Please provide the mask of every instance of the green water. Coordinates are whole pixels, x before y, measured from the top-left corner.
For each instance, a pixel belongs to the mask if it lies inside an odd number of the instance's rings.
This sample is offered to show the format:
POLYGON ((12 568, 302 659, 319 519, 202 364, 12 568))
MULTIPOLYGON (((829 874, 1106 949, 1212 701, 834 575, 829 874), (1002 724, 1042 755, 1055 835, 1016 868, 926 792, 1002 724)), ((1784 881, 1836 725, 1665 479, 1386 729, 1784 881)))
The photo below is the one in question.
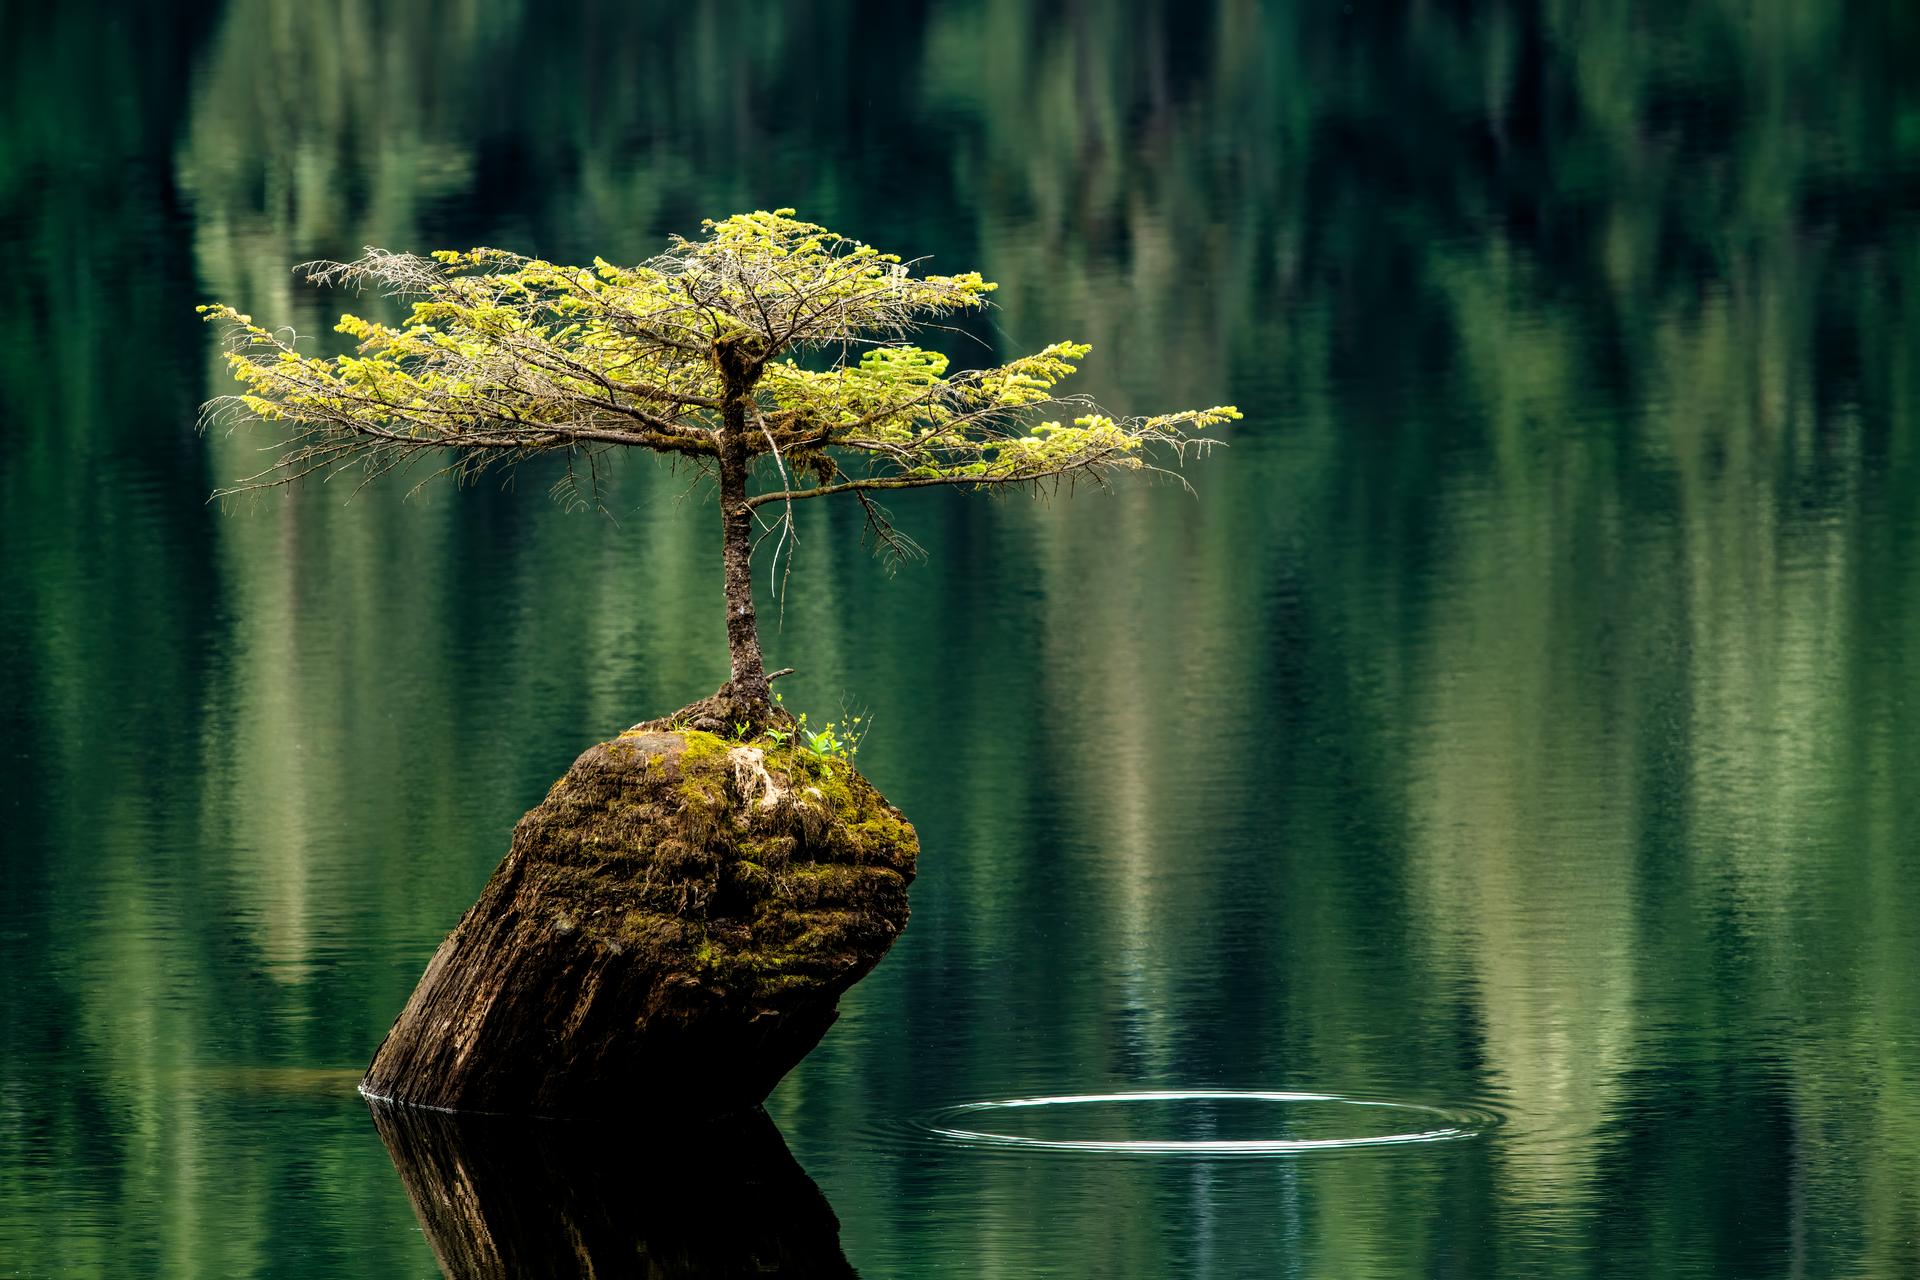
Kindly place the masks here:
MULTIPOLYGON (((406 1276, 437 1269, 400 1177, 352 1083, 435 947, 504 852, 509 826, 584 745, 711 690, 724 675, 715 519, 674 474, 640 463, 619 476, 612 520, 556 510, 535 475, 510 492, 308 491, 229 512, 202 499, 254 465, 256 441, 194 435, 195 406, 226 387, 192 304, 210 297, 319 333, 343 303, 295 285, 289 264, 358 250, 490 243, 559 258, 640 258, 705 215, 776 203, 880 244, 1003 281, 991 337, 1005 354, 1069 335, 1093 342, 1085 389, 1142 411, 1235 400, 1247 414, 1189 481, 1035 503, 910 493, 892 506, 931 557, 890 577, 859 545, 857 510, 805 511, 785 613, 761 605, 790 704, 875 717, 862 766, 921 830, 913 926, 768 1109, 838 1220, 845 1259, 865 1275, 1920 1276, 1920 377, 1920 7, 1886 2, 1327 3, 554 6, 508 0, 111 5, 0 3, 0 1276, 406 1276), (1334 1094, 1466 1118, 1453 1140, 1260 1155, 1015 1146, 939 1136, 954 1108, 982 1100, 1208 1088, 1334 1094)), ((1402 1113, 1222 1100, 970 1113, 971 1127, 1067 1142, 1360 1136, 1396 1131, 1402 1113)))

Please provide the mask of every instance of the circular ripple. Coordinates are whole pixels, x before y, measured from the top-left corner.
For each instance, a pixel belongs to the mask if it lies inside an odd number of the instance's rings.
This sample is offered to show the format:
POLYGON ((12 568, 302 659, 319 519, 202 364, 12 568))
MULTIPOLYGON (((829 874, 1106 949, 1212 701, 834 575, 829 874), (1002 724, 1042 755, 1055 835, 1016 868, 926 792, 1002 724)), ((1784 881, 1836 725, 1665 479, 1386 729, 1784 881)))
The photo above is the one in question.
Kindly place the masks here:
POLYGON ((975 1102, 949 1107, 926 1118, 924 1127, 938 1139, 963 1145, 1069 1151, 1227 1155, 1279 1155, 1369 1147, 1444 1142, 1477 1136, 1499 1120, 1489 1112, 1324 1093, 1217 1089, 1197 1089, 1060 1095, 975 1102), (1133 1136, 1108 1138, 1016 1130, 1047 1129, 1066 1108, 1119 1109, 1120 1115, 1148 1110, 1152 1104, 1183 1106, 1215 1112, 1222 1103, 1242 1110, 1249 1104, 1273 1104, 1318 1122, 1307 1127, 1352 1130, 1308 1137, 1291 1132, 1254 1137, 1208 1136, 1133 1136), (1020 1125, 1044 1117, 1051 1123, 1020 1125))

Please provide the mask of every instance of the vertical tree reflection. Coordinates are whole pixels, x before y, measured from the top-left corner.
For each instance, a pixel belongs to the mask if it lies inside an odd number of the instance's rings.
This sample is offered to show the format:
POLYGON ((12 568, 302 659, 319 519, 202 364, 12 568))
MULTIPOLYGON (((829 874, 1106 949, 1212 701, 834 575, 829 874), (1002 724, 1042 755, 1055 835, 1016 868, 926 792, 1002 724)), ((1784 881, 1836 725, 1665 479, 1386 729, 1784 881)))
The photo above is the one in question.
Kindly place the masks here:
POLYGON ((456 1280, 634 1274, 664 1277, 779 1275, 854 1276, 838 1244, 838 1224, 830 1205, 792 1157, 764 1111, 681 1131, 456 1115, 373 1103, 373 1118, 443 1272, 456 1280))
POLYGON ((808 513, 778 649, 803 667, 787 698, 828 709, 848 691, 879 719, 862 762, 919 823, 927 851, 913 928, 773 1108, 844 1216, 851 1256, 883 1273, 942 1256, 963 1221, 980 1275, 1043 1266, 1124 1271, 1258 1265, 1279 1229, 1309 1271, 1398 1274, 1643 1270, 1670 1258, 1738 1272, 1911 1272, 1920 1132, 1912 715, 1920 625, 1916 454, 1920 273, 1920 11, 1908 3, 1360 5, 1221 3, 852 5, 545 8, 515 0, 329 3, 0 14, 0 234, 14 252, 0 316, 0 710, 27 757, 1 774, 9 999, 0 1005, 0 1252, 29 1272, 247 1271, 294 1256, 418 1269, 403 1206, 352 1097, 301 1073, 362 1062, 435 943, 500 855, 506 829, 582 743, 718 684, 724 662, 684 476, 632 468, 608 521, 551 512, 536 491, 422 497, 318 490, 227 516, 197 505, 217 479, 250 470, 250 440, 192 438, 192 405, 224 384, 185 305, 227 295, 325 340, 338 300, 296 289, 289 263, 387 245, 495 242, 552 256, 638 257, 705 214, 773 203, 1007 282, 995 322, 1015 346, 1067 332, 1095 342, 1089 391, 1150 405, 1233 398, 1251 411, 1227 458, 1188 472, 1202 499, 1143 488, 1038 506, 902 498, 897 512, 934 558, 886 581, 828 511, 808 513), (956 1095, 1206 1080, 1495 1099, 1514 1116, 1501 1139, 1443 1157, 1250 1167, 940 1165, 843 1136, 956 1095), (1742 1202, 1784 1221, 1747 1232, 1742 1202))

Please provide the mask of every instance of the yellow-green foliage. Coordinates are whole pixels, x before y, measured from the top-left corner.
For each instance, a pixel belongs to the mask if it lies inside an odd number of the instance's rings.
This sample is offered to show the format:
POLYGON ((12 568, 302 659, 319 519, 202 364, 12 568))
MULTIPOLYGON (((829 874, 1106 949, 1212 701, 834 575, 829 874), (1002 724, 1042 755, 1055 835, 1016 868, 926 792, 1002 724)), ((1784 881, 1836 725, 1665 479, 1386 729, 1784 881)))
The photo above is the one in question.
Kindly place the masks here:
POLYGON ((208 319, 231 326, 230 367, 244 391, 208 409, 282 425, 291 446, 273 467, 245 483, 269 484, 353 464, 378 472, 443 448, 458 475, 544 451, 582 453, 631 445, 696 456, 716 454, 725 438, 744 442, 746 455, 771 459, 780 487, 755 495, 755 504, 830 493, 929 484, 1027 484, 1077 471, 1137 468, 1153 444, 1180 450, 1207 429, 1240 415, 1230 406, 1124 419, 1055 393, 1089 348, 1066 340, 997 366, 951 372, 947 358, 907 340, 930 321, 983 308, 994 285, 975 272, 917 275, 912 264, 779 210, 729 216, 640 265, 567 266, 486 247, 417 257, 374 251, 352 264, 320 264, 308 272, 316 282, 371 287, 412 300, 406 320, 391 325, 348 314, 335 327, 357 344, 354 352, 329 358, 296 351, 293 337, 223 303, 200 308, 208 319), (805 488, 801 474, 835 482, 805 488))

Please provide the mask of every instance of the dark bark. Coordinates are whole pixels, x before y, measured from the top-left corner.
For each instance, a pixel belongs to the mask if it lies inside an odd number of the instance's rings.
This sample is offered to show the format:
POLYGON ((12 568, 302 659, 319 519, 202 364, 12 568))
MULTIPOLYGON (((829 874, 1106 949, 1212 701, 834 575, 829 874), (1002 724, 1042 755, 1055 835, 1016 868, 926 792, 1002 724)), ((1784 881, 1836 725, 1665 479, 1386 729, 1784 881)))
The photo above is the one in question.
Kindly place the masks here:
POLYGON ((723 536, 723 567, 731 673, 726 695, 747 713, 741 719, 758 724, 762 710, 771 706, 771 692, 758 637, 752 584, 753 516, 747 493, 748 474, 755 451, 746 417, 752 406, 752 390, 761 373, 763 355, 751 335, 742 335, 715 344, 714 355, 726 385, 718 453, 719 491, 723 536))
POLYGON ((735 699, 755 706, 766 706, 772 699, 758 636, 752 581, 753 514, 747 502, 748 455, 743 442, 733 437, 723 442, 720 457, 720 504, 722 517, 724 586, 727 614, 726 625, 731 661, 730 689, 735 699))
POLYGON ((442 1109, 553 1116, 709 1117, 752 1109, 826 1033, 840 995, 879 961, 905 924, 917 842, 910 826, 855 772, 836 762, 827 777, 798 749, 728 748, 675 731, 632 732, 588 750, 516 828, 508 856, 432 961, 370 1066, 361 1088, 372 1097, 442 1109), (756 791, 762 766, 784 795, 771 805, 756 791))

